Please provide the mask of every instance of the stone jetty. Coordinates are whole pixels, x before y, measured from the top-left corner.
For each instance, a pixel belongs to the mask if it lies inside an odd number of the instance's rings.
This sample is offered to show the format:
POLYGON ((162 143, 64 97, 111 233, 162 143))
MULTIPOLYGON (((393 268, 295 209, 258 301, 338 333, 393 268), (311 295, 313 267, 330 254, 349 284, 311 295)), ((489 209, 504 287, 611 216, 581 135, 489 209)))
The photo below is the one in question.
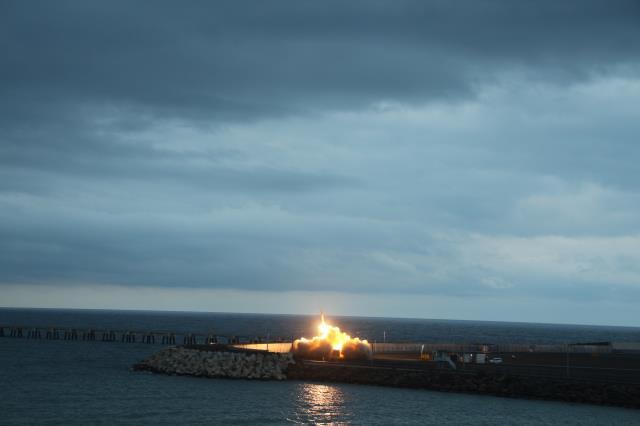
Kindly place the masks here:
POLYGON ((265 380, 299 380, 317 382, 347 383, 428 389, 440 391, 484 394, 515 398, 545 399, 640 408, 640 386, 633 383, 619 383, 604 380, 592 381, 570 378, 546 377, 540 374, 528 376, 510 374, 509 370, 497 368, 459 371, 438 367, 436 363, 384 363, 380 361, 356 362, 323 362, 295 359, 291 352, 281 353, 235 347, 229 345, 216 344, 212 345, 191 345, 166 348, 135 365, 133 369, 172 375, 186 375, 199 377, 265 380))
POLYGON ((171 347, 163 350, 133 366, 135 370, 148 371, 173 375, 187 375, 200 377, 250 379, 265 380, 287 380, 286 371, 289 365, 294 363, 292 353, 274 353, 254 351, 235 350, 224 346, 218 347, 211 345, 204 349, 196 347, 171 347))

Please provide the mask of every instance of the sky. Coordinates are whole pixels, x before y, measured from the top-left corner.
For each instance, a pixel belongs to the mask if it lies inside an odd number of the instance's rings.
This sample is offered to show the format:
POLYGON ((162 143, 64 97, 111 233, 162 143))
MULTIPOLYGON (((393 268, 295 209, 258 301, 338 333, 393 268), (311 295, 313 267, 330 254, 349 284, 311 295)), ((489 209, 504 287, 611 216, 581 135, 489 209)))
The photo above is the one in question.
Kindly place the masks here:
POLYGON ((319 311, 347 315, 598 324, 640 326, 640 24, 640 4, 636 1, 348 1, 285 0, 276 2, 218 1, 4 1, 0 8, 0 306, 185 310, 311 314, 319 311))

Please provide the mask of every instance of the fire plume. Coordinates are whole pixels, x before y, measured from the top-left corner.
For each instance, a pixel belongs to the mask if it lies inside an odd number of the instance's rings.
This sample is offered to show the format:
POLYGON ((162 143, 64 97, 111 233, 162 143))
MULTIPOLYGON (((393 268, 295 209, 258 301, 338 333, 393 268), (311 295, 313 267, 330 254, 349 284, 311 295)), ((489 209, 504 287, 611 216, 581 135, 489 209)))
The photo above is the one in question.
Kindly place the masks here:
POLYGON ((341 331, 339 327, 330 325, 325 322, 323 313, 321 315, 321 321, 318 327, 318 335, 310 339, 302 338, 298 339, 293 342, 292 351, 294 355, 301 358, 331 360, 338 359, 342 360, 371 359, 371 347, 367 340, 362 340, 358 338, 353 338, 348 334, 341 331))

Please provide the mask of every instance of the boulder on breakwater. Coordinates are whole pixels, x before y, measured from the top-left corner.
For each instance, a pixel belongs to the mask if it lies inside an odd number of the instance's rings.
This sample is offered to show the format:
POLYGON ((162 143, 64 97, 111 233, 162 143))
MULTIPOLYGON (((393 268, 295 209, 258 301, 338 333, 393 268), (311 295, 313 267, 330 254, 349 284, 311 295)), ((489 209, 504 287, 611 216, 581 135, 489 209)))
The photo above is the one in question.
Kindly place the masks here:
POLYGON ((243 351, 221 348, 214 349, 210 348, 204 349, 185 347, 172 347, 163 350, 134 365, 134 370, 176 375, 188 375, 200 377, 252 379, 265 380, 286 380, 286 371, 289 365, 294 363, 292 353, 273 353, 254 351, 243 351))

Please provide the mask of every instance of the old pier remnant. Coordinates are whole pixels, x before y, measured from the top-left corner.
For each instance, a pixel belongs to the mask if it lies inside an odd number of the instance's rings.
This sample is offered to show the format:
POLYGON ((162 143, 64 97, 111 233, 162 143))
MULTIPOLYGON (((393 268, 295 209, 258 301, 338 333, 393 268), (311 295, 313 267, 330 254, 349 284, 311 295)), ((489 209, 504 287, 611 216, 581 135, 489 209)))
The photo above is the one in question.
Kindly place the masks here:
POLYGON ((94 342, 109 342, 175 345, 180 342, 186 345, 195 345, 200 343, 209 344, 215 344, 220 342, 233 343, 248 342, 252 340, 246 337, 242 338, 236 336, 219 336, 211 332, 203 333, 163 330, 134 330, 130 329, 120 330, 95 328, 69 327, 20 325, 4 326, 0 325, 0 338, 5 337, 36 339, 94 342))

